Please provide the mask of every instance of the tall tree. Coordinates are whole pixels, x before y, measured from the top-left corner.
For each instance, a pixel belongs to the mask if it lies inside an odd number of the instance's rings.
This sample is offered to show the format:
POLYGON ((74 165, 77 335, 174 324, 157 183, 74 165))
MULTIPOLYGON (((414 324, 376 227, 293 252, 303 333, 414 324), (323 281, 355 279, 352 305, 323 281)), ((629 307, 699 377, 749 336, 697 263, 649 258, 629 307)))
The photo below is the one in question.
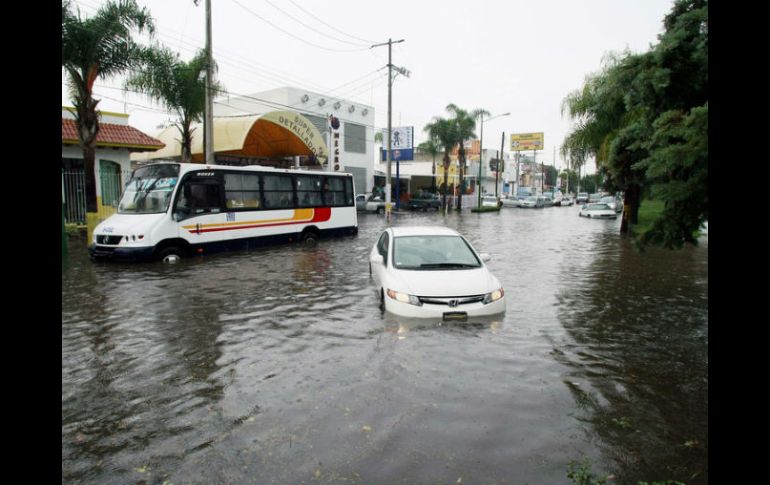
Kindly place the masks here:
POLYGON ((602 72, 588 78, 582 90, 572 93, 564 99, 563 111, 567 109, 576 126, 565 140, 561 152, 572 155, 573 160, 589 155, 594 156, 605 177, 605 188, 625 190, 626 213, 620 230, 625 233, 636 221, 643 187, 648 186, 652 195, 664 201, 665 209, 649 231, 637 239, 641 246, 652 243, 670 248, 679 247, 686 242, 696 243, 693 233, 708 218, 708 0, 677 0, 664 21, 665 31, 659 37, 660 42, 648 53, 611 55, 602 72))
POLYGON ((435 182, 435 178, 436 156, 441 150, 440 142, 434 138, 430 138, 430 139, 418 145, 418 149, 432 156, 432 192, 435 193, 436 189, 435 182))
POLYGON ((96 222, 97 203, 95 173, 94 169, 96 140, 99 131, 98 100, 92 96, 95 80, 109 78, 142 65, 145 48, 136 43, 132 36, 137 33, 154 33, 154 23, 147 8, 139 7, 135 0, 109 0, 90 18, 81 18, 79 10, 76 14, 71 11, 71 0, 62 0, 62 66, 69 76, 69 85, 75 108, 76 124, 84 161, 87 218, 90 226, 96 222))
MULTIPOLYGON (((205 107, 205 79, 199 75, 206 67, 207 58, 205 50, 201 50, 188 62, 182 61, 177 54, 165 49, 154 49, 147 52, 145 68, 132 74, 125 82, 126 89, 137 89, 159 102, 168 110, 176 113, 177 121, 173 124, 180 131, 181 161, 186 163, 192 160, 191 148, 193 131, 192 122, 201 122, 205 107)), ((211 96, 223 90, 221 83, 213 83, 211 96)))
POLYGON ((464 144, 466 140, 476 139, 475 128, 476 120, 479 112, 484 110, 477 110, 473 112, 469 112, 451 103, 445 109, 455 116, 450 120, 455 126, 456 143, 459 143, 458 154, 460 172, 459 176, 460 190, 460 195, 457 200, 457 209, 462 210, 462 197, 465 187, 465 182, 464 178, 466 169, 466 160, 464 144))
POLYGON ((450 164, 450 154, 452 150, 456 145, 457 136, 455 129, 455 124, 450 120, 435 116, 433 121, 424 127, 424 131, 428 133, 430 138, 435 141, 443 148, 444 154, 443 160, 444 176, 443 178, 445 187, 442 193, 442 207, 447 208, 448 172, 450 164))

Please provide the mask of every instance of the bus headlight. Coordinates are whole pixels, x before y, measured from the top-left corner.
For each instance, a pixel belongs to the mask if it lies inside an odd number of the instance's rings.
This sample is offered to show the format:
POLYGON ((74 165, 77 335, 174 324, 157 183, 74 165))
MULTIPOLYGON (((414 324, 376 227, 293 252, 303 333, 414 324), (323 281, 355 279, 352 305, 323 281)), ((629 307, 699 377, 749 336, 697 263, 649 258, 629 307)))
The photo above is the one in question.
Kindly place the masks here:
POLYGON ((391 298, 397 301, 414 305, 418 306, 422 305, 418 297, 404 293, 399 292, 389 289, 387 291, 387 295, 391 298))
POLYGON ((483 303, 488 304, 501 299, 504 295, 504 290, 505 289, 501 288, 497 290, 496 290, 485 295, 483 303))

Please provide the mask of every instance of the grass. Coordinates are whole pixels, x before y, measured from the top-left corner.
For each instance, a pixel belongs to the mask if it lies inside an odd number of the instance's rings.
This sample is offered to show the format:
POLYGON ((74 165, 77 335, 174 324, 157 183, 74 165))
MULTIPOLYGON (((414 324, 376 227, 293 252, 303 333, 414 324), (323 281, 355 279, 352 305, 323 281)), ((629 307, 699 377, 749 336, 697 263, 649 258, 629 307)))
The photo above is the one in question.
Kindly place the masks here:
POLYGON ((642 234, 652 227, 654 220, 658 218, 663 211, 665 206, 663 201, 655 200, 643 200, 640 204, 638 215, 638 224, 631 226, 634 233, 637 234, 642 234))
POLYGON ((78 237, 85 234, 87 230, 86 225, 82 225, 71 223, 66 223, 65 226, 65 231, 68 237, 78 237))

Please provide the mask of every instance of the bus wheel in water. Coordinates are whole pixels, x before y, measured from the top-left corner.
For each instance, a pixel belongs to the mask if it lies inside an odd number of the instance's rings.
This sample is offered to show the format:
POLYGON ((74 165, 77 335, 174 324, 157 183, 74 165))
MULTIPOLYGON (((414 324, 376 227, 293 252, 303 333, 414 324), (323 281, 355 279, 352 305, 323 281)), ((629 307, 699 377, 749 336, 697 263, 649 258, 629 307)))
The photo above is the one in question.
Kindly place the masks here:
POLYGON ((165 263, 174 263, 178 262, 181 258, 182 254, 181 250, 175 246, 170 246, 163 249, 158 252, 158 259, 165 263))
POLYGON ((307 231, 302 234, 300 239, 302 243, 306 246, 313 246, 317 244, 319 237, 315 232, 307 231))

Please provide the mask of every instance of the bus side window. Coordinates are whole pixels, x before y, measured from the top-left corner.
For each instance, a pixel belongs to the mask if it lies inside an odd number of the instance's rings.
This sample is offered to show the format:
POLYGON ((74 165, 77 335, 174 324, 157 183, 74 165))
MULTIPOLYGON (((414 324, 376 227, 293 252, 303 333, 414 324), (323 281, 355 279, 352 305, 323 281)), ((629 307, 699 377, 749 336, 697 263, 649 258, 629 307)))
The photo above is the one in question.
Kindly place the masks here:
POLYGON ((205 183, 187 183, 183 188, 182 195, 178 200, 176 210, 186 215, 200 214, 206 212, 219 212, 221 209, 221 197, 219 184, 205 183))

